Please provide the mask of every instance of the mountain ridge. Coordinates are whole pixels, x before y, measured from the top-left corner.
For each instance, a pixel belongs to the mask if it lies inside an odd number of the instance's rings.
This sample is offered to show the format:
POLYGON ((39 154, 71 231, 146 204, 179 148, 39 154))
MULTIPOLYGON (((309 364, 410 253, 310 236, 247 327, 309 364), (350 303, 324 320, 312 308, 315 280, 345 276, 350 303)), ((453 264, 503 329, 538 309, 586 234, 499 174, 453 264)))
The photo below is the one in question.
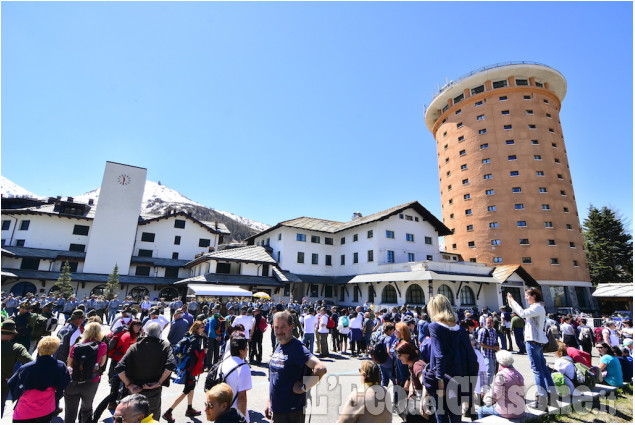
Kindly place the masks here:
MULTIPOLYGON (((235 242, 241 241, 271 226, 232 213, 211 208, 190 199, 179 192, 157 182, 147 180, 144 190, 141 214, 146 215, 163 215, 175 211, 180 211, 188 213, 199 220, 213 222, 218 221, 224 224, 231 233, 230 238, 235 242)), ((23 197, 45 199, 16 184, 4 176, 0 176, 1 194, 6 197, 23 197)), ((96 205, 99 199, 100 187, 91 191, 72 197, 77 202, 88 203, 91 198, 96 205)))

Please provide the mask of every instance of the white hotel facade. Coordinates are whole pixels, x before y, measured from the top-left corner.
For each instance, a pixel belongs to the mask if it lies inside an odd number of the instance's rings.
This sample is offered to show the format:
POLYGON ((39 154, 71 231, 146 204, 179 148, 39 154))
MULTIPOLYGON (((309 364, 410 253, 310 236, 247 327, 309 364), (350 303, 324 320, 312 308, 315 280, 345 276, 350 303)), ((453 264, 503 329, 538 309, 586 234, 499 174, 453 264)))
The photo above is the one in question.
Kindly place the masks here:
POLYGON ((13 207, 2 211, 2 286, 3 292, 47 294, 53 291, 63 263, 67 260, 71 266, 72 279, 78 298, 101 293, 116 263, 119 269, 120 297, 131 295, 137 300, 147 295, 153 300, 190 294, 205 295, 266 291, 276 300, 324 300, 329 304, 354 305, 370 301, 377 306, 424 305, 437 293, 444 293, 456 307, 499 308, 509 291, 524 305, 523 292, 527 285, 534 286, 537 282, 519 265, 493 266, 463 261, 459 255, 439 251, 439 237, 450 234, 450 230, 417 201, 366 216, 356 213, 352 221, 342 222, 303 217, 282 222, 249 238, 245 247, 218 250, 229 233, 224 224, 199 221, 183 211, 156 216, 140 215, 147 170, 137 167, 107 162, 97 205, 78 203, 70 199, 54 199, 32 206, 13 207))

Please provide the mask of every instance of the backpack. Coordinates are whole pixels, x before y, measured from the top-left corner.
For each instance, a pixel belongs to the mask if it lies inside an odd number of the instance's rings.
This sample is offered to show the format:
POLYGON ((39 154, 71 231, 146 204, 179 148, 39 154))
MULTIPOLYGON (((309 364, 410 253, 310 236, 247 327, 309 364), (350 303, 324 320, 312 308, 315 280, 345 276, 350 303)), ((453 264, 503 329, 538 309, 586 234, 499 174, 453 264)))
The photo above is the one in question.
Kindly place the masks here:
POLYGON ((73 353, 72 381, 76 383, 92 382, 99 375, 99 368, 97 364, 99 346, 99 342, 91 341, 90 342, 78 343, 74 346, 73 353))
POLYGON ((330 315, 328 318, 327 325, 327 329, 334 329, 336 326, 336 324, 334 320, 330 315))
POLYGON ((579 337, 581 345, 591 345, 593 342, 593 338, 591 329, 587 327, 582 327, 580 331, 579 337))
POLYGON ((344 315, 342 319, 342 324, 344 328, 350 327, 349 326, 350 324, 348 316, 344 315))
POLYGON ((566 362, 567 361, 574 364, 575 368, 575 373, 573 382, 575 386, 584 386, 592 390, 596 385, 598 381, 598 376, 596 368, 591 368, 581 363, 577 363, 565 358, 566 362))
POLYGON ((118 328, 116 332, 110 332, 106 337, 106 343, 108 348, 107 353, 108 357, 112 357, 118 354, 125 354, 117 352, 117 347, 122 336, 127 327, 122 328, 118 328))
MULTIPOLYGON (((602 342, 603 341, 603 337, 602 334, 603 328, 601 327, 596 327, 595 329, 594 327, 595 342, 598 343, 602 342)), ((17 327, 17 322, 16 325, 17 327)))
POLYGON ((58 318, 51 316, 47 321, 45 329, 47 333, 51 334, 57 329, 58 325, 58 318))
MULTIPOLYGON (((239 364, 234 367, 224 376, 221 369, 224 359, 222 361, 215 363, 210 369, 207 376, 205 381, 204 390, 207 391, 217 385, 226 382, 227 377, 239 368, 248 363, 245 362, 239 364)), ((234 403, 238 396, 238 394, 235 394, 231 403, 230 406, 234 403)))
POLYGON ((267 322, 264 317, 261 317, 261 318, 258 325, 259 330, 263 333, 265 332, 268 326, 267 322))
POLYGON ((548 353, 555 352, 558 348, 558 346, 557 341, 553 333, 553 329, 556 325, 554 325, 546 327, 545 331, 548 341, 543 347, 543 353, 548 353))
POLYGON ((376 364, 380 365, 386 362, 388 358, 388 352, 385 343, 385 338, 382 337, 370 348, 369 353, 372 359, 376 364))

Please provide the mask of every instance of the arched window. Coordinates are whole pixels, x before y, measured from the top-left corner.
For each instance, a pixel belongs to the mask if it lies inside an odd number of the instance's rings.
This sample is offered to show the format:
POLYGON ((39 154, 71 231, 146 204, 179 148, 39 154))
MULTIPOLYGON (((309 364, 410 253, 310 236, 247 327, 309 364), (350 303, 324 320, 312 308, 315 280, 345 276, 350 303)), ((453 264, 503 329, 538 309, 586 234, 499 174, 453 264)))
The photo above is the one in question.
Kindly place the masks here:
POLYGON ((177 297, 179 296, 178 291, 173 287, 164 287, 159 293, 159 299, 163 298, 167 301, 171 301, 177 297))
POLYGON ((37 295, 37 291, 36 287, 33 283, 24 281, 20 282, 13 286, 10 292, 16 297, 22 297, 31 292, 33 295, 37 295))
POLYGON ((396 304, 397 302, 397 294, 395 289, 393 285, 388 284, 384 288, 382 292, 382 304, 396 304))
POLYGON ((132 289, 131 289, 128 295, 132 298, 134 302, 139 303, 147 296, 149 295, 149 293, 148 289, 144 287, 139 286, 132 289))
POLYGON ((448 286, 444 284, 439 287, 439 288, 437 292, 439 294, 445 295, 449 300, 451 304, 452 305, 456 304, 455 303, 454 297, 452 291, 449 286, 448 286))
POLYGON ((406 304, 424 304, 425 302, 424 293, 421 287, 417 284, 411 284, 408 288, 406 294, 406 304))
POLYGON ((465 306, 466 305, 475 305, 475 298, 474 293, 472 289, 466 286, 464 286, 461 290, 460 295, 460 299, 461 305, 465 306))
POLYGON ((91 290, 91 295, 101 296, 104 295, 104 290, 105 292, 106 286, 104 285, 98 285, 91 290))

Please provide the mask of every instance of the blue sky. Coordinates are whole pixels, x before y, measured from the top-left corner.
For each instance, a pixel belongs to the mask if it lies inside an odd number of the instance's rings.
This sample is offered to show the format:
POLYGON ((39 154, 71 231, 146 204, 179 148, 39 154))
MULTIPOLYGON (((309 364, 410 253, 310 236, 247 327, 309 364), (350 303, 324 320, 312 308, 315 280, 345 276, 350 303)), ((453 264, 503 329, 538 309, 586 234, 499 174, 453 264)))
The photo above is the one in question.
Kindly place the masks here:
POLYGON ((368 214, 416 199, 440 218, 441 212, 435 142, 424 121, 423 112, 437 86, 477 68, 500 62, 523 60, 545 63, 563 73, 569 86, 560 114, 581 222, 590 204, 618 209, 632 230, 633 190, 633 6, 631 2, 466 2, 343 3, 125 2, 2 2, 1 7, 1 101, 1 174, 40 196, 77 195, 99 187, 106 160, 147 167, 149 180, 159 181, 198 202, 270 224, 304 215, 347 222, 355 210, 368 214))

